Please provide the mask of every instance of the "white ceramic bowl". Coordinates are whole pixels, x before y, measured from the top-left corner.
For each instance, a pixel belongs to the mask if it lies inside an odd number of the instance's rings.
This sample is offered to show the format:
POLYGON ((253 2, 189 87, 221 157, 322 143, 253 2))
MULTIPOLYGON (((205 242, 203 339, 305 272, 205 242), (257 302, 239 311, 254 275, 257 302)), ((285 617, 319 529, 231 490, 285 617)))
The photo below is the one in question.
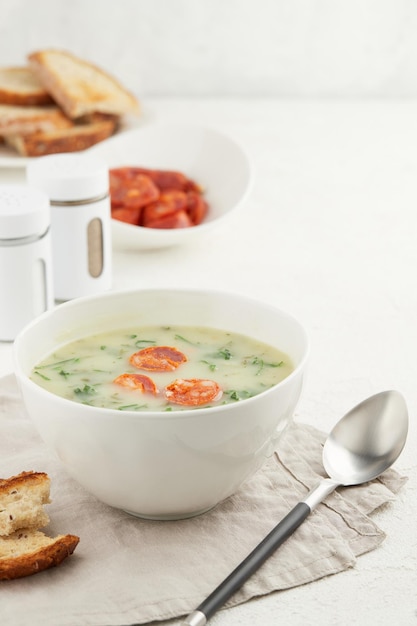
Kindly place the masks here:
POLYGON ((302 387, 308 348, 306 333, 300 324, 289 315, 275 308, 239 295, 208 291, 159 289, 110 293, 70 301, 39 317, 19 334, 14 345, 15 369, 26 408, 45 442, 55 451, 71 476, 103 502, 143 517, 169 519, 192 516, 208 510, 235 492, 244 481, 260 468, 276 446, 281 433, 291 421, 302 387), (257 396, 228 405, 171 412, 133 412, 91 407, 64 399, 43 389, 29 378, 33 366, 58 346, 86 335, 119 328, 154 324, 208 326, 241 333, 263 341, 282 350, 292 359, 295 370, 280 383, 257 396))
POLYGON ((233 139, 218 131, 196 125, 185 124, 154 123, 116 136, 91 148, 89 152, 103 158, 109 167, 137 166, 156 169, 167 169, 179 171, 192 178, 205 189, 205 196, 210 208, 205 220, 199 226, 177 229, 151 229, 128 224, 112 219, 113 244, 118 249, 134 249, 139 250, 168 247, 192 241, 211 230, 220 227, 226 218, 236 211, 248 193, 251 182, 251 170, 248 158, 243 150, 233 139))

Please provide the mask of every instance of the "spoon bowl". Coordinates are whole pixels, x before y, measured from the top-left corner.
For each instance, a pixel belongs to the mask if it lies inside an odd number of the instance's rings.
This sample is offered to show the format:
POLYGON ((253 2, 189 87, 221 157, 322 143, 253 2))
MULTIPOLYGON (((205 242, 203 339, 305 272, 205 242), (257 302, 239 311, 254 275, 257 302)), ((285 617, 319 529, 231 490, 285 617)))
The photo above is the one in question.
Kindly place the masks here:
POLYGON ((286 515, 244 560, 182 623, 186 626, 204 626, 209 618, 216 612, 304 521, 314 508, 339 486, 348 486, 362 484, 379 476, 395 462, 405 445, 408 429, 408 413, 405 401, 400 393, 391 390, 375 394, 362 402, 348 412, 334 427, 326 440, 323 450, 323 464, 329 478, 323 478, 316 487, 309 492, 304 500, 300 502, 286 515))
POLYGON ((346 486, 359 484, 370 481, 378 476, 393 464, 401 452, 405 444, 408 428, 408 414, 405 401, 401 394, 393 390, 379 393, 363 401, 346 414, 335 426, 326 440, 323 451, 323 464, 328 476, 340 485, 346 486))

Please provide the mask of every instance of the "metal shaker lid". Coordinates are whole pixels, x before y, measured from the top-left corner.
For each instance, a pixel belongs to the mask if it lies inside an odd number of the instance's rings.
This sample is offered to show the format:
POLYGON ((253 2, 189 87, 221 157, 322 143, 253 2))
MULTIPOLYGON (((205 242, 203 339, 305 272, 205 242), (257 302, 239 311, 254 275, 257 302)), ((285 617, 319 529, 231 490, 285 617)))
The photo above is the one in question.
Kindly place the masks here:
POLYGON ((45 233, 50 223, 50 208, 49 199, 46 193, 39 189, 28 185, 18 184, 4 184, 0 186, 0 240, 16 239, 38 235, 45 233))
POLYGON ((108 168, 104 161, 94 156, 79 152, 68 154, 56 154, 39 157, 28 165, 26 171, 28 183, 38 187, 47 193, 51 201, 79 201, 93 199, 107 193, 109 188, 109 177, 108 168))

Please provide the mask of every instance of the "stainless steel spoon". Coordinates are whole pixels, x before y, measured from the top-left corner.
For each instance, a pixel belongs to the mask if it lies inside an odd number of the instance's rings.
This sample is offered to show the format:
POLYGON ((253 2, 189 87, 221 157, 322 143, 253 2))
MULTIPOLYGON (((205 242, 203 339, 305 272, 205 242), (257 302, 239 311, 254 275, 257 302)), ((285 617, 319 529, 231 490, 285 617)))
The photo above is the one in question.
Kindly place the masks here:
POLYGON ((408 413, 405 401, 401 394, 396 391, 385 391, 368 398, 348 412, 335 426, 326 440, 323 451, 323 464, 329 478, 324 478, 305 498, 294 507, 230 575, 181 623, 185 626, 204 626, 208 620, 244 583, 302 523, 314 508, 339 486, 350 486, 365 483, 377 477, 393 464, 401 452, 405 444, 408 428, 408 413))

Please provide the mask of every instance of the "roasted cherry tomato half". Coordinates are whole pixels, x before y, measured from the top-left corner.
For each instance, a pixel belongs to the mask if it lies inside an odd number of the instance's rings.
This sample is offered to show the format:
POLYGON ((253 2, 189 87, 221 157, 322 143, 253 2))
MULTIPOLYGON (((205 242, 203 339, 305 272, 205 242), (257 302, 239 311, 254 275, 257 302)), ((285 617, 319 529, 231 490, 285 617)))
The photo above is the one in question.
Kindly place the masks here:
POLYGON ((111 218, 127 223, 138 226, 140 225, 142 210, 141 208, 137 209, 117 207, 111 209, 111 218))

